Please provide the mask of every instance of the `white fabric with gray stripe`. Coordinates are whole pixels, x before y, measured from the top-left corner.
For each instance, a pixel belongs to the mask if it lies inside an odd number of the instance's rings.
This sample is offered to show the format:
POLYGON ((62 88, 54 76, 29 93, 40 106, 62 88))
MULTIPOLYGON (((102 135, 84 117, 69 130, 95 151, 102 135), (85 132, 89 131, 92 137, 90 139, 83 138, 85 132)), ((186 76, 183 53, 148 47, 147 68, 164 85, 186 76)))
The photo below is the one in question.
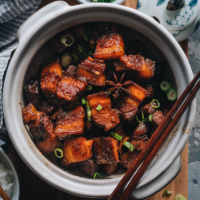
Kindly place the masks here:
POLYGON ((0 128, 2 128, 3 122, 3 115, 2 100, 2 96, 3 76, 5 71, 11 54, 13 50, 17 48, 18 43, 16 39, 17 35, 17 32, 22 23, 36 11, 41 2, 41 0, 0 0, 0 128))

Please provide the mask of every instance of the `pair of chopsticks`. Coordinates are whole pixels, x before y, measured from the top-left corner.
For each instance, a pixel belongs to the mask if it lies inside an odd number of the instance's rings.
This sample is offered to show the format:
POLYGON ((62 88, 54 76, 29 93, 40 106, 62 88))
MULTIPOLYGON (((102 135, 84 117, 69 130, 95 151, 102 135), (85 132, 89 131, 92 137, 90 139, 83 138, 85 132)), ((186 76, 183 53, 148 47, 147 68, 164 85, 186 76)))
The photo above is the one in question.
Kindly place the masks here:
POLYGON ((0 198, 1 196, 3 200, 10 200, 10 199, 1 186, 0 187, 0 198))
POLYGON ((168 137, 175 126, 195 96, 200 87, 200 80, 198 81, 200 77, 200 70, 187 87, 180 97, 175 103, 164 119, 154 133, 146 145, 145 149, 142 150, 139 155, 133 163, 117 186, 108 199, 109 200, 126 200, 135 188, 148 167, 153 160, 157 153, 168 137), (135 171, 136 172, 137 168, 138 170, 134 176, 135 171), (139 169, 138 168, 140 165, 142 166, 139 169), (128 181, 130 183, 127 185, 128 181), (133 174, 134 177, 132 178, 133 174))

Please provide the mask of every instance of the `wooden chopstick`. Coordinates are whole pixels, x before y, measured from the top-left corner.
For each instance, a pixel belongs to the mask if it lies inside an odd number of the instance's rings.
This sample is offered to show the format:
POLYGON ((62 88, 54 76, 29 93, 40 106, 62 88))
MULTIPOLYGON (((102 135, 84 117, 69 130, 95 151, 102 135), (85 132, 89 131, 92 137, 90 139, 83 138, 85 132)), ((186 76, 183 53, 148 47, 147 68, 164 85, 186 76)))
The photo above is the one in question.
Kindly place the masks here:
POLYGON ((186 110, 189 105, 193 99, 200 87, 200 81, 199 81, 186 100, 179 110, 178 112, 170 123, 166 128, 166 129, 150 153, 141 166, 129 184, 124 191, 119 200, 124 200, 128 198, 128 197, 136 186, 150 164, 158 152, 161 147, 164 143, 170 134, 173 129, 176 125, 183 114, 186 110))
POLYGON ((171 110, 168 113, 165 118, 156 130, 148 142, 145 147, 146 148, 142 150, 139 155, 133 163, 117 186, 108 199, 109 200, 116 200, 117 198, 131 178, 146 156, 151 150, 154 145, 155 147, 155 143, 160 136, 161 134, 176 112, 190 92, 199 78, 200 76, 200 71, 199 71, 187 87, 184 91, 180 97, 175 103, 171 110))
POLYGON ((10 199, 1 186, 0 187, 0 196, 1 196, 3 200, 10 200, 10 199))

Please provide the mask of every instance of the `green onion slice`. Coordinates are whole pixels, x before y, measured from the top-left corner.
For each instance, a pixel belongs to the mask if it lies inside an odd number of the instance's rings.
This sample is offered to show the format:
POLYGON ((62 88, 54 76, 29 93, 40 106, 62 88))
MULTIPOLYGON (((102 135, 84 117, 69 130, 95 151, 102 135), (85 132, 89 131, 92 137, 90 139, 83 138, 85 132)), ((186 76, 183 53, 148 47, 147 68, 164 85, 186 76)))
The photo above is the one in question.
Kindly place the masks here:
POLYGON ((54 153, 57 158, 63 158, 63 153, 62 149, 58 148, 56 148, 55 150, 54 148, 54 153))
POLYGON ((62 55, 62 66, 64 67, 68 67, 72 62, 72 57, 68 54, 70 53, 66 53, 62 55))
POLYGON ((71 55, 73 62, 77 62, 78 60, 78 56, 75 54, 73 54, 71 55))
POLYGON ((102 106, 100 105, 99 104, 96 108, 97 112, 98 111, 102 110, 102 106))
POLYGON ((88 41, 88 39, 87 35, 85 31, 83 31, 83 37, 86 42, 88 41))
POLYGON ((87 103, 86 102, 85 97, 82 97, 82 103, 83 105, 87 103))
POLYGON ((153 121, 153 115, 152 114, 148 116, 148 121, 151 122, 153 121))
POLYGON ((86 100, 85 104, 86 104, 87 115, 88 121, 91 121, 92 120, 91 115, 91 111, 90 106, 88 101, 86 100))
POLYGON ((179 194, 178 193, 175 197, 175 200, 187 200, 183 195, 179 194))
MULTIPOLYGON (((141 110, 142 117, 142 121, 141 122, 136 114, 136 118, 139 123, 142 123, 146 121, 145 117, 144 119, 144 114, 141 110)), ((139 110, 139 112, 140 112, 140 111, 139 110)))
POLYGON ((102 176, 98 173, 97 172, 95 173, 93 178, 95 179, 98 178, 102 178, 102 176))
POLYGON ((167 95, 168 100, 173 101, 177 99, 177 94, 176 90, 175 90, 172 88, 166 93, 167 95))
POLYGON ((93 89, 92 85, 88 85, 88 90, 92 90, 93 89))
POLYGON ((111 131, 110 134, 116 139, 120 141, 124 140, 123 139, 123 136, 121 136, 113 131, 111 131))
POLYGON ((169 196, 173 193, 167 189, 166 188, 163 192, 163 197, 165 196, 169 196))
POLYGON ((73 36, 72 38, 70 35, 65 35, 61 37, 61 42, 66 46, 71 46, 74 42, 73 36), (68 43, 69 42, 71 43, 68 43))
POLYGON ((124 143, 124 147, 125 146, 131 151, 135 150, 134 149, 133 145, 129 142, 125 141, 124 143))
POLYGON ((167 81, 162 81, 160 85, 161 90, 165 91, 164 92, 168 91, 171 87, 171 84, 167 81))
POLYGON ((152 99, 151 106, 154 108, 159 108, 160 106, 160 102, 156 99, 152 99), (156 106, 152 103, 156 103, 157 105, 156 106))

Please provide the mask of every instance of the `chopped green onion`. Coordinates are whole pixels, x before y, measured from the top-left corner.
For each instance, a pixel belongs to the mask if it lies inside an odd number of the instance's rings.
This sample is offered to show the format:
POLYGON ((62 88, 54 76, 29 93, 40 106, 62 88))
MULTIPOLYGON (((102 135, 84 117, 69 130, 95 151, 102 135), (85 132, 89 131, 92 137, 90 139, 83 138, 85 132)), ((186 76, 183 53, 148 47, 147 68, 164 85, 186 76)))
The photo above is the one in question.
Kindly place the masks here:
MULTIPOLYGON (((91 118, 91 110, 88 110, 87 113, 88 118, 91 118)), ((90 120, 89 119, 89 121, 90 121, 90 120)))
POLYGON ((86 42, 88 41, 88 39, 87 35, 85 31, 83 31, 83 37, 86 42))
POLYGON ((116 139, 120 141, 124 140, 123 139, 123 136, 121 136, 118 134, 112 131, 109 133, 116 139))
POLYGON ((86 102, 85 97, 82 97, 82 104, 86 104, 86 102))
POLYGON ((160 102, 156 99, 152 99, 151 106, 154 108, 159 108, 160 106, 160 102), (156 106, 152 103, 156 103, 157 105, 156 106))
POLYGON ((69 35, 65 35, 61 37, 61 42, 66 46, 71 46, 72 45, 74 41, 73 37, 72 37, 69 35), (69 42, 71 43, 66 43, 69 42))
POLYGON ((89 103, 86 99, 86 103, 85 101, 86 105, 87 115, 88 121, 91 121, 92 120, 91 116, 91 112, 89 103))
MULTIPOLYGON (((139 123, 142 123, 147 120, 144 118, 144 114, 141 110, 142 117, 142 121, 139 120, 137 115, 136 114, 136 118, 139 123)), ((140 112, 139 110, 138 114, 140 112)))
POLYGON ((112 92, 108 92, 109 96, 111 93, 112 92))
POLYGON ((152 114, 148 116, 148 121, 151 122, 153 121, 153 115, 152 114))
POLYGON ((78 56, 75 54, 73 54, 71 55, 73 62, 77 62, 78 60, 78 56))
POLYGON ((78 48, 81 53, 83 52, 83 46, 82 45, 78 45, 78 48))
POLYGON ((97 172, 95 173, 93 178, 95 179, 96 178, 102 178, 102 176, 98 173, 97 172))
POLYGON ((125 146, 131 151, 135 150, 134 149, 133 145, 129 142, 125 141, 124 143, 124 147, 125 146))
POLYGON ((169 196, 173 193, 167 189, 166 188, 163 192, 163 197, 165 196, 169 196))
POLYGON ((63 53, 62 60, 62 66, 64 67, 68 67, 72 62, 72 57, 68 54, 70 53, 65 53, 64 55, 63 53))
POLYGON ((187 200, 183 195, 179 194, 178 193, 175 197, 175 200, 187 200))
POLYGON ((55 150, 54 148, 54 153, 57 158, 62 158, 63 157, 63 153, 62 149, 58 148, 56 148, 55 150))
POLYGON ((102 110, 102 106, 100 105, 99 104, 96 108, 97 111, 101 111, 102 110))
POLYGON ((160 85, 161 90, 165 91, 164 92, 168 91, 171 87, 171 84, 167 81, 162 81, 160 85))
POLYGON ((172 101, 176 100, 177 96, 177 94, 176 90, 175 90, 172 88, 166 93, 167 95, 168 100, 172 101))
POLYGON ((88 90, 92 90, 93 89, 92 85, 88 85, 88 90))

